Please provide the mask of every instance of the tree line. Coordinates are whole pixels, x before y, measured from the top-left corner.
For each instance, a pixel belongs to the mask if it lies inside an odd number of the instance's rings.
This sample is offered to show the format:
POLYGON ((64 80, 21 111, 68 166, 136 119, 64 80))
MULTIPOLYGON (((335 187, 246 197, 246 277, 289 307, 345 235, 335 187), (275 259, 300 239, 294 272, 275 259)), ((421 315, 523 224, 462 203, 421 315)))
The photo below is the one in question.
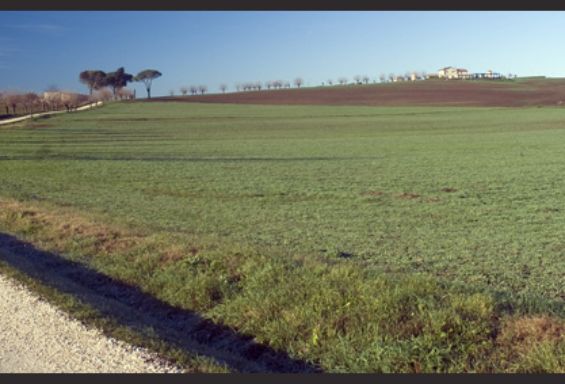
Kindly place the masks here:
POLYGON ((60 91, 56 89, 51 89, 41 94, 31 92, 5 91, 0 92, 0 105, 1 107, 0 114, 10 115, 27 114, 65 109, 71 111, 89 102, 90 98, 86 95, 69 92, 60 91))
MULTIPOLYGON (((304 81, 301 77, 297 77, 292 82, 284 80, 272 80, 264 82, 259 81, 251 82, 236 83, 234 86, 236 92, 258 91, 265 90, 290 89, 293 84, 296 88, 300 88, 304 85, 304 81)), ((346 77, 340 77, 336 79, 329 79, 321 84, 322 86, 345 85, 360 85, 372 83, 377 83, 377 78, 371 79, 368 75, 354 75, 352 82, 346 77)), ((405 81, 412 80, 425 80, 428 76, 425 71, 416 71, 414 72, 407 72, 402 75, 398 75, 393 73, 387 74, 381 74, 378 78, 382 83, 401 80, 405 81)), ((206 86, 183 86, 179 88, 180 92, 183 96, 190 95, 204 94, 208 90, 206 86)), ((223 83, 217 88, 224 94, 228 88, 227 84, 223 83)), ((174 96, 174 90, 170 90, 170 95, 174 96)))
MULTIPOLYGON (((268 81, 264 83, 260 81, 240 83, 235 84, 235 89, 237 92, 246 91, 259 91, 263 89, 274 89, 291 88, 291 82, 280 80, 274 80, 272 81, 268 81)), ((204 85, 196 86, 182 86, 178 89, 183 96, 190 94, 192 95, 203 94, 208 91, 208 87, 204 85)), ((303 78, 297 78, 292 83, 299 88, 304 84, 303 78)), ((227 84, 223 83, 217 88, 224 94, 229 88, 227 84)), ((174 90, 170 90, 169 93, 172 97, 174 94, 174 90)))

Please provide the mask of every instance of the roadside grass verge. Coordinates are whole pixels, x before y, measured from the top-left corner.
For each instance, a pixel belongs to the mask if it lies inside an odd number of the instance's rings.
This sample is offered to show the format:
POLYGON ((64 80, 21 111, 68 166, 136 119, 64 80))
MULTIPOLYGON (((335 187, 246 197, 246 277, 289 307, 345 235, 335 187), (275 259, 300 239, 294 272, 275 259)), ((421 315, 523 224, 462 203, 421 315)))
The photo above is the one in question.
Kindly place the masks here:
POLYGON ((70 315, 87 326, 96 328, 102 331, 105 335, 154 352, 167 363, 175 364, 183 368, 186 373, 225 373, 230 372, 227 368, 209 358, 195 355, 169 344, 147 332, 143 333, 137 332, 131 328, 120 324, 110 317, 105 316, 91 306, 77 299, 71 294, 63 293, 48 285, 44 284, 2 261, 2 251, 0 251, 0 273, 18 281, 31 291, 35 293, 43 299, 70 315))
MULTIPOLYGON (((1 198, 0 203, 0 231, 13 234, 41 249, 51 251, 88 266, 108 276, 135 286, 170 305, 198 312, 202 316, 246 334, 252 334, 257 341, 286 352, 290 356, 319 366, 329 372, 565 372, 565 322, 560 316, 537 314, 503 305, 487 293, 452 285, 425 274, 383 273, 348 260, 288 252, 280 248, 253 248, 238 244, 225 245, 212 236, 199 236, 170 232, 152 232, 109 224, 92 214, 87 216, 76 209, 45 203, 33 203, 1 198)), ((36 283, 3 264, 1 270, 23 280, 34 289, 45 294, 61 307, 87 323, 99 326, 110 334, 154 349, 196 371, 222 371, 221 366, 167 347, 157 339, 146 339, 98 314, 73 298, 36 283)))

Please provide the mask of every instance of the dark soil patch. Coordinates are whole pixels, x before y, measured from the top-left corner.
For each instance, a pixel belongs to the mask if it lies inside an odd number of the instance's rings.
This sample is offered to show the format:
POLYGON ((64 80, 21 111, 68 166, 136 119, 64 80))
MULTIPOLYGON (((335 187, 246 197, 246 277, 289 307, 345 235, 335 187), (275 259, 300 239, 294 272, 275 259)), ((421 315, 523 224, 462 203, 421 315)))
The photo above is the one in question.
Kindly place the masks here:
POLYGON ((444 192, 448 193, 457 192, 457 189, 449 187, 444 187, 446 188, 442 188, 441 191, 444 192))
POLYGON ((396 196, 401 199, 406 200, 416 199, 420 197, 421 195, 413 193, 403 193, 399 195, 396 196))
POLYGON ((498 344, 505 345, 510 348, 524 351, 533 346, 542 342, 563 342, 565 339, 565 323, 561 320, 549 317, 545 314, 540 316, 536 316, 518 317, 509 319, 504 323, 496 340, 498 344))

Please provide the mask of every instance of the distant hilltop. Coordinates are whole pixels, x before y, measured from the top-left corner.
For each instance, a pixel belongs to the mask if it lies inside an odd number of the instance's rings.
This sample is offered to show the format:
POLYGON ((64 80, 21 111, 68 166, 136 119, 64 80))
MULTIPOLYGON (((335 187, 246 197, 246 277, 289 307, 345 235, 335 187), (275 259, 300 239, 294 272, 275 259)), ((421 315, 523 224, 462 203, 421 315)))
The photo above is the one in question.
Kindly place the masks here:
POLYGON ((338 86, 323 86, 319 87, 253 91, 233 93, 200 95, 180 97, 155 98, 155 101, 175 101, 217 103, 264 104, 275 105, 337 105, 382 106, 484 106, 515 107, 548 105, 559 106, 565 104, 565 79, 548 79, 541 77, 534 78, 519 78, 503 81, 457 81, 453 78, 449 80, 430 80, 410 82, 388 82, 375 84, 338 86))

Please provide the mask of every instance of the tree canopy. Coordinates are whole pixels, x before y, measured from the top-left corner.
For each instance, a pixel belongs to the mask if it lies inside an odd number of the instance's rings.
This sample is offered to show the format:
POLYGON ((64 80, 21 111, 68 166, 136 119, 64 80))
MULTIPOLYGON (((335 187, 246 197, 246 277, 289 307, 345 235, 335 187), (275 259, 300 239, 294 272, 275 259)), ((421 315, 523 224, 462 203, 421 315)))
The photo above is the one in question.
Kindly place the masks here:
POLYGON ((80 83, 86 84, 89 90, 91 96, 93 91, 99 89, 107 85, 106 82, 106 78, 107 76, 105 72, 98 70, 86 70, 81 72, 79 76, 80 83))
POLYGON ((126 83, 132 82, 134 77, 133 75, 126 73, 124 68, 120 66, 115 72, 111 72, 106 74, 106 84, 112 88, 114 96, 116 96, 116 91, 128 85, 126 83))
POLYGON ((148 98, 151 98, 151 89, 152 81, 157 78, 163 76, 161 75, 163 74, 156 70, 151 69, 147 69, 140 72, 135 76, 134 81, 140 82, 144 82, 147 92, 148 98))

